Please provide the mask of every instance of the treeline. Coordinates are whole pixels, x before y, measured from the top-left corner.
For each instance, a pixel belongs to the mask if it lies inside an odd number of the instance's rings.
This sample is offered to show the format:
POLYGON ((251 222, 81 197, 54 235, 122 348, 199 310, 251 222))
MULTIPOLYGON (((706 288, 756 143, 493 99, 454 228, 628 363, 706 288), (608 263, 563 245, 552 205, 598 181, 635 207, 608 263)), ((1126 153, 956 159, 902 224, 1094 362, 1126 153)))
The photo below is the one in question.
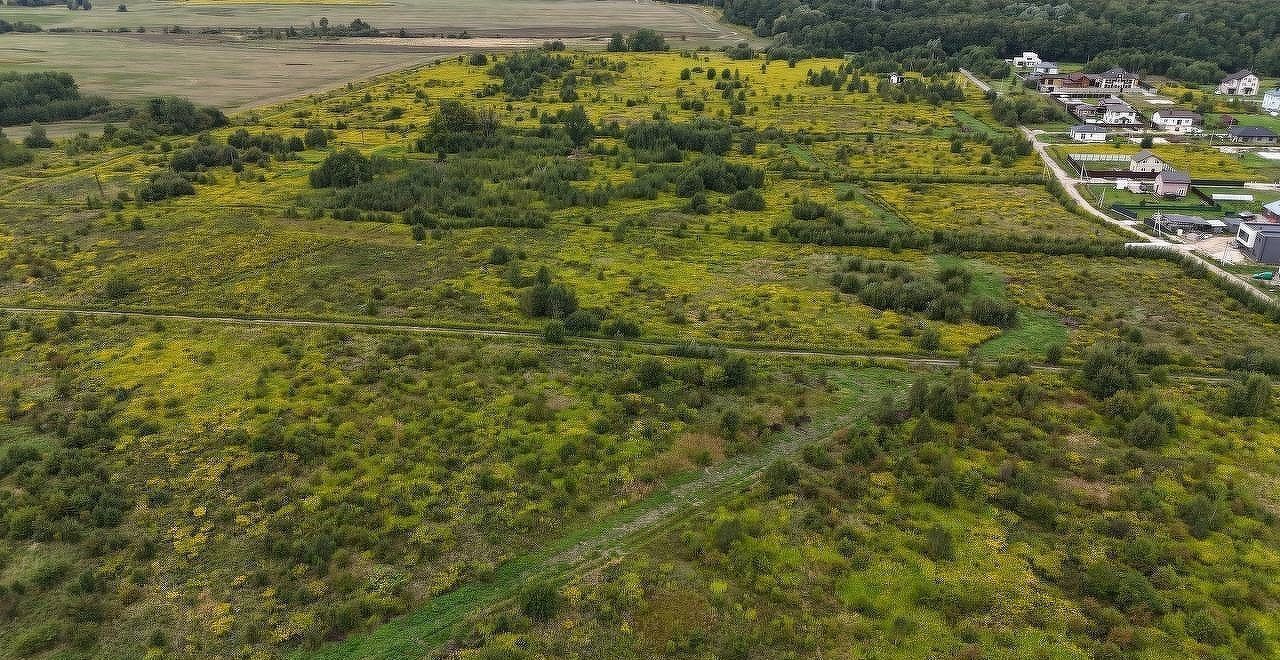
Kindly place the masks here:
POLYGON ((28 73, 6 72, 0 74, 0 125, 9 126, 28 124, 34 122, 49 122, 80 119, 105 112, 112 107, 110 102, 102 96, 82 96, 74 79, 70 74, 58 72, 40 72, 28 73))
POLYGON ((1234 3, 1211 3, 1192 6, 1173 0, 1158 0, 1137 4, 1111 0, 1091 0, 1055 5, 1004 5, 975 0, 883 0, 873 3, 855 3, 842 0, 820 0, 805 4, 775 0, 721 0, 727 20, 750 27, 760 36, 774 36, 776 43, 770 50, 805 55, 839 56, 846 52, 864 52, 879 48, 892 53, 926 45, 940 54, 957 53, 970 46, 992 47, 1003 58, 1024 50, 1036 51, 1046 59, 1086 62, 1107 51, 1126 48, 1211 62, 1225 71, 1249 67, 1265 74, 1280 75, 1280 43, 1274 39, 1280 19, 1280 6, 1271 0, 1244 0, 1234 3))
POLYGON ((43 31, 40 26, 30 23, 20 21, 18 22, 11 22, 4 20, 0 20, 0 34, 13 32, 28 33, 34 33, 43 31))
POLYGON ((847 226, 825 222, 808 222, 793 219, 776 223, 769 231, 778 241, 824 245, 879 247, 893 249, 932 249, 944 252, 1007 252, 1058 255, 1122 256, 1128 253, 1121 240, 1101 242, 1097 239, 1046 237, 1035 238, 964 231, 941 231, 895 230, 863 225, 847 226))

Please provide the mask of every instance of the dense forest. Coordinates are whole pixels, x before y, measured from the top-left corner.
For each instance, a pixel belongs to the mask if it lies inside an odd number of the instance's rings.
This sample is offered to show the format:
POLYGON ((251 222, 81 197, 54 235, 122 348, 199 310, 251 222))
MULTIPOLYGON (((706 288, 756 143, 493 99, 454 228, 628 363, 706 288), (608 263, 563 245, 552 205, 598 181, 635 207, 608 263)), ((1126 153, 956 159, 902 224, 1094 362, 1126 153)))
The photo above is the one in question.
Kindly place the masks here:
POLYGON ((1207 0, 1192 4, 1163 0, 1141 3, 1089 0, 1062 4, 998 3, 975 0, 931 0, 923 2, 904 0, 819 0, 808 4, 793 0, 721 0, 727 20, 753 28, 758 35, 778 37, 774 50, 784 53, 835 54, 883 49, 893 52, 925 44, 939 52, 955 53, 967 46, 991 46, 1004 56, 1031 49, 1045 58, 1081 62, 1106 58, 1119 49, 1135 49, 1185 65, 1187 60, 1203 60, 1227 72, 1248 67, 1265 74, 1280 74, 1280 43, 1273 38, 1280 32, 1280 4, 1267 0, 1207 0))

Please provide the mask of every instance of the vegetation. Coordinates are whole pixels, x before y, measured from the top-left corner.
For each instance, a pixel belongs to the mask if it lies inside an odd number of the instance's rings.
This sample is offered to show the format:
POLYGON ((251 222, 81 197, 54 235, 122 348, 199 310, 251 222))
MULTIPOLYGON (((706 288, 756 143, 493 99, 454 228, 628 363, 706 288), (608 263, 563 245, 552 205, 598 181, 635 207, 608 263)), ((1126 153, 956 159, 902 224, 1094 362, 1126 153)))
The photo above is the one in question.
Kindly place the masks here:
MULTIPOLYGON (((1042 177, 1034 152, 945 57, 818 59, 801 66, 717 51, 578 53, 548 44, 534 52, 464 56, 229 117, 174 98, 146 102, 96 135, 1 140, 0 301, 16 311, 0 316, 0 657, 570 657, 818 657, 860 650, 883 657, 1268 657, 1277 645, 1274 492, 1279 336, 1273 309, 1180 262, 1125 248, 1128 237, 1077 213, 1042 177), (889 70, 915 82, 881 85, 889 70)), ((994 55, 970 50, 966 68, 994 55)))
MULTIPOLYGON (((69 74, 50 72, 23 73, 5 72, 0 74, 0 126, 26 125, 35 122, 46 122, 77 119, 102 113, 110 108, 110 102, 99 96, 82 96, 74 79, 69 74)), ((0 32, 6 31, 0 25, 0 32)))

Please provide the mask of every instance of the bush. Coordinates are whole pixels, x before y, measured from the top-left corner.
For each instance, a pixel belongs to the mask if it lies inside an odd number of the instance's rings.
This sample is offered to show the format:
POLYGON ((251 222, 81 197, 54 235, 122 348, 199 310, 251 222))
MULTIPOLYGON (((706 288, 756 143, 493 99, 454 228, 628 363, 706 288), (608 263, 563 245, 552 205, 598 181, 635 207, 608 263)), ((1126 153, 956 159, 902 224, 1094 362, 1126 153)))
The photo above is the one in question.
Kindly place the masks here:
POLYGON ((566 327, 564 322, 559 319, 552 319, 545 324, 543 330, 543 338, 547 343, 554 344, 560 344, 564 343, 566 336, 566 327))
POLYGON ((1109 397, 1119 391, 1134 388, 1136 384, 1135 373, 1135 359, 1131 348, 1126 345, 1110 344, 1099 344, 1091 347, 1086 351, 1081 371, 1085 387, 1095 398, 1102 399, 1109 397))
POLYGON ((151 202, 181 196, 195 195, 194 186, 190 180, 178 174, 170 172, 161 172, 152 175, 147 182, 138 191, 137 196, 140 201, 151 202))
POLYGON ((797 483, 800 478, 800 470, 794 463, 785 459, 777 459, 767 467, 764 477, 769 495, 775 497, 787 492, 791 486, 797 483))
POLYGON ((587 310, 579 309, 565 316, 564 323, 567 332, 575 335, 579 335, 589 333, 593 333, 599 330, 601 325, 601 320, 596 314, 587 310))
POLYGON ((561 598, 555 585, 551 582, 538 580, 525 585, 519 593, 518 600, 522 613, 537 622, 544 622, 556 617, 561 607, 561 598))
POLYGON ((350 187, 373 179, 373 169, 371 161, 362 154, 352 148, 347 148, 330 155, 318 166, 310 172, 309 177, 310 185, 315 188, 340 187, 350 187))
POLYGON ((759 211, 765 209, 765 201, 760 191, 755 188, 747 188, 736 192, 731 195, 728 202, 728 206, 734 209, 746 211, 759 211))

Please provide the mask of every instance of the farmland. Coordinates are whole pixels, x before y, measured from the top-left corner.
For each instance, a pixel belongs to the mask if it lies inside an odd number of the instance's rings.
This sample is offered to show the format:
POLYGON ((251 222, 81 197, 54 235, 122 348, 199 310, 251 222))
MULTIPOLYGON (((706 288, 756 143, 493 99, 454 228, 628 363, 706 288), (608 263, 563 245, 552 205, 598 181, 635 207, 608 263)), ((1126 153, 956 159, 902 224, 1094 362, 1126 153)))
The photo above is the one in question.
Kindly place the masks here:
MULTIPOLYGON (((866 649, 881 656, 1058 657, 1266 656, 1280 640, 1276 603, 1276 420, 1268 377, 1280 372, 1274 311, 1177 260, 1127 251, 1129 236, 1088 218, 1046 182, 1030 144, 994 120, 987 99, 955 73, 910 74, 899 87, 842 59, 765 60, 749 52, 649 51, 634 32, 622 52, 481 49, 224 116, 213 108, 156 98, 98 134, 42 142, 9 128, 0 173, 0 393, 0 656, 17 658, 808 657, 866 649)), ((181 11, 236 11, 192 3, 181 11)))

